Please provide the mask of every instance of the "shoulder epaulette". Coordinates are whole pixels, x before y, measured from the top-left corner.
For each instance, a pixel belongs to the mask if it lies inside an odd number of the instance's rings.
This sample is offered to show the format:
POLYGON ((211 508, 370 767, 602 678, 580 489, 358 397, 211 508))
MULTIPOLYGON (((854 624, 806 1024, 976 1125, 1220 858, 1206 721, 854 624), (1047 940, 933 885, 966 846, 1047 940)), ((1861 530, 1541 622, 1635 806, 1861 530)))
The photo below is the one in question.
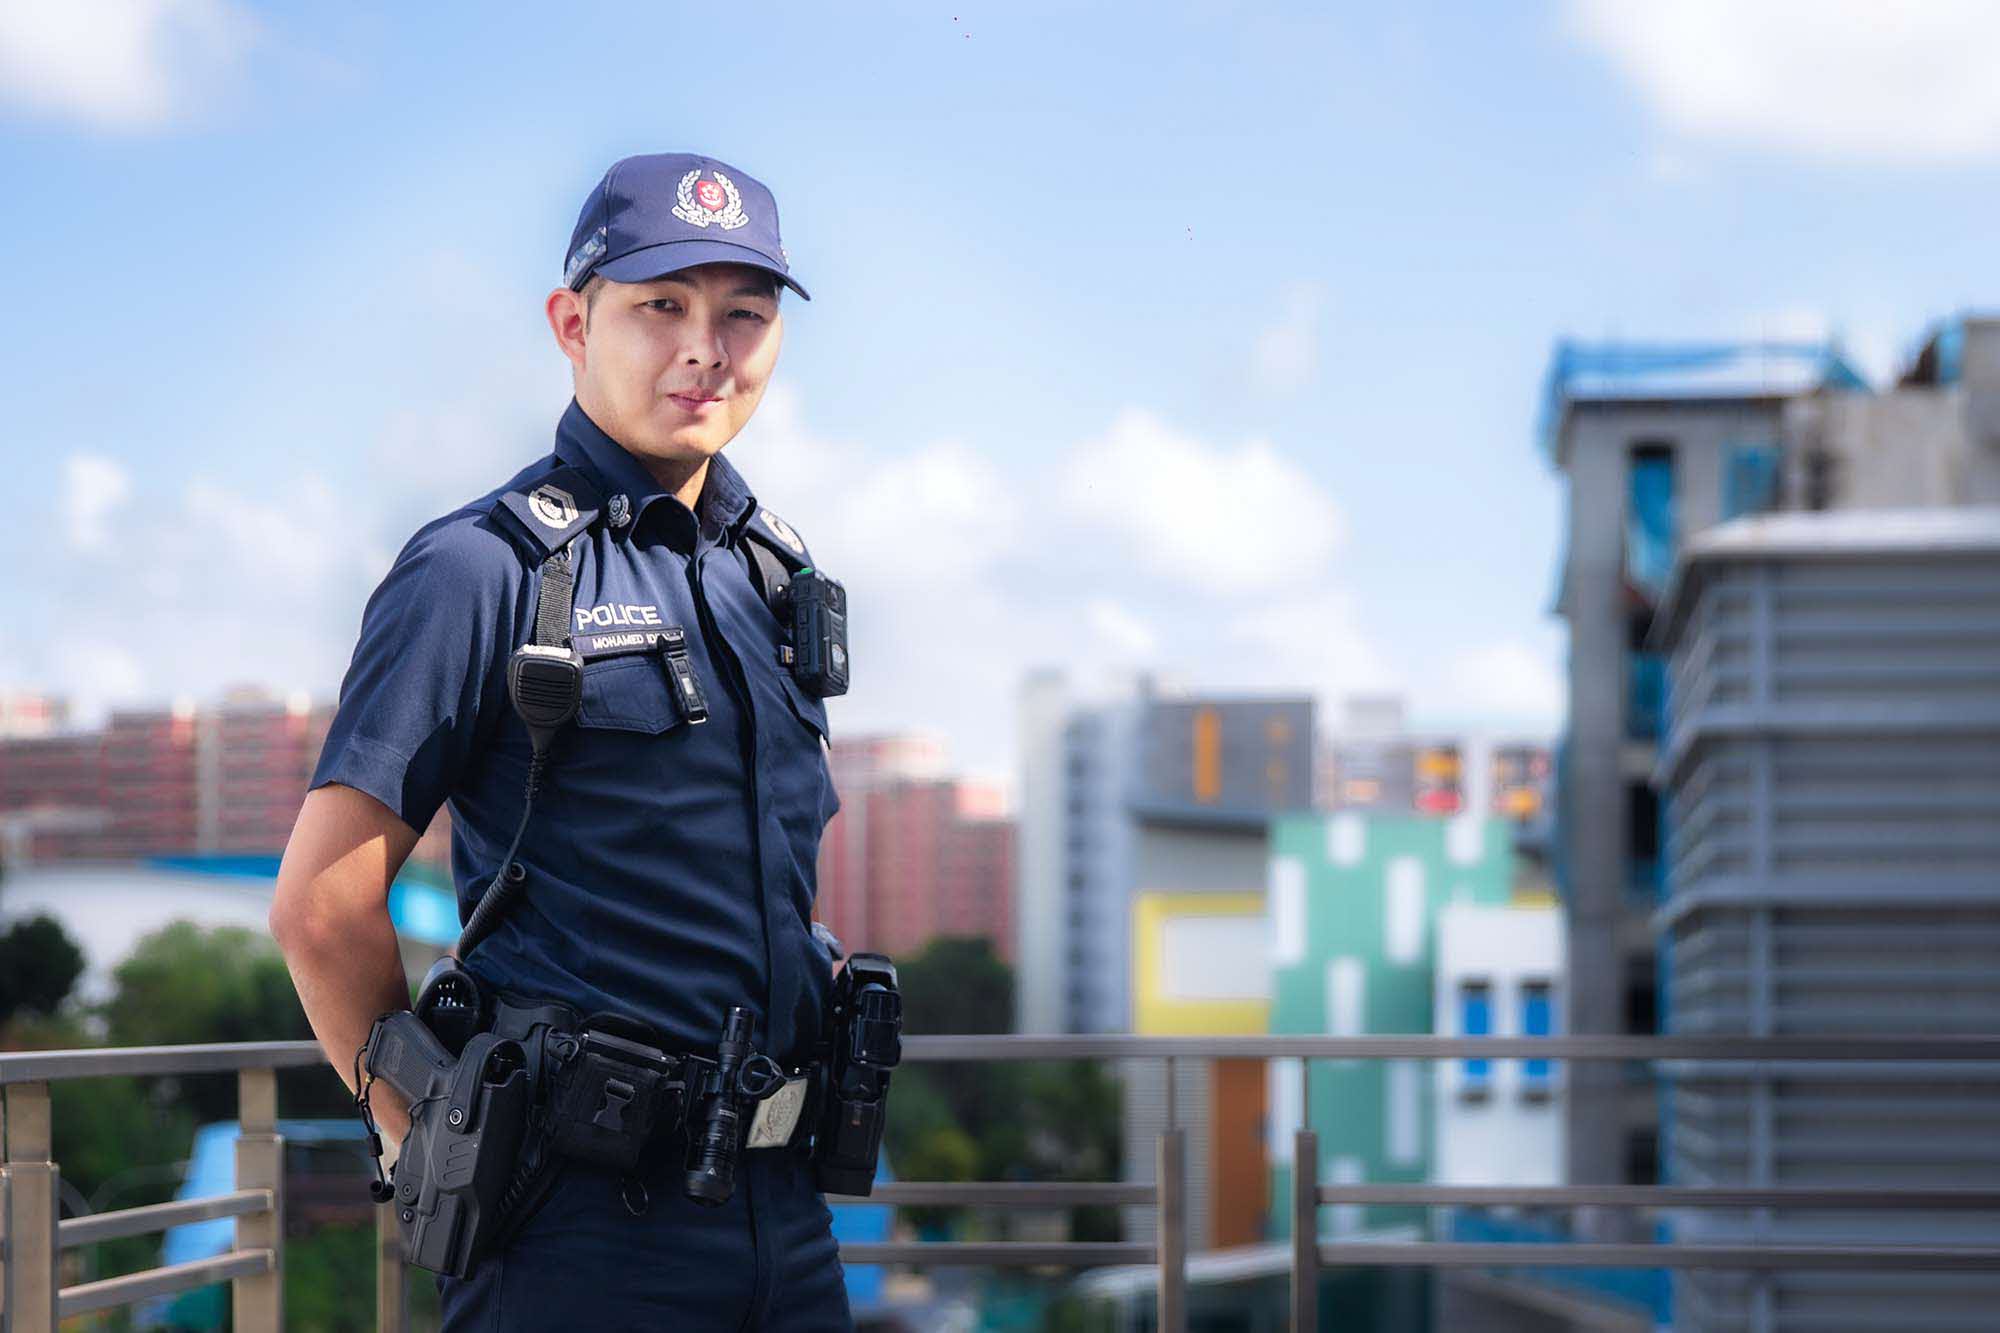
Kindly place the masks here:
POLYGON ((543 557, 553 554, 596 519, 603 502, 592 484, 577 468, 560 466, 502 492, 497 507, 509 511, 524 534, 538 547, 543 557))
POLYGON ((759 506, 746 527, 746 533, 778 553, 795 569, 811 566, 812 559, 801 537, 788 523, 767 507, 759 506))

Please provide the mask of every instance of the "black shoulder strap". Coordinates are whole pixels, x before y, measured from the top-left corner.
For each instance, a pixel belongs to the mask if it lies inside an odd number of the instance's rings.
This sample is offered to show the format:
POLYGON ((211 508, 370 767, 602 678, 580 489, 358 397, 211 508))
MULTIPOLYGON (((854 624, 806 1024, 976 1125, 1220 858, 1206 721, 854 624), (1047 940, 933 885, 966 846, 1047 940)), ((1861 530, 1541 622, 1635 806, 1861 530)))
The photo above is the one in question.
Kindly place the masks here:
POLYGON ((560 466, 501 494, 499 506, 511 516, 532 558, 539 558, 541 575, 537 601, 533 643, 541 646, 563 648, 570 639, 575 573, 570 555, 574 539, 594 524, 603 506, 594 484, 576 467, 560 466))
POLYGON ((562 648, 568 646, 574 597, 574 571, 571 564, 569 547, 564 547, 549 555, 542 564, 535 619, 534 644, 545 647, 562 648))
POLYGON ((768 508, 760 506, 742 530, 744 539, 742 544, 748 555, 753 576, 766 602, 775 608, 794 575, 813 564, 803 541, 792 527, 768 508))
POLYGON ((750 559, 751 572, 766 603, 776 607, 787 589, 795 569, 789 566, 780 553, 774 550, 753 533, 746 533, 747 538, 742 544, 750 559))

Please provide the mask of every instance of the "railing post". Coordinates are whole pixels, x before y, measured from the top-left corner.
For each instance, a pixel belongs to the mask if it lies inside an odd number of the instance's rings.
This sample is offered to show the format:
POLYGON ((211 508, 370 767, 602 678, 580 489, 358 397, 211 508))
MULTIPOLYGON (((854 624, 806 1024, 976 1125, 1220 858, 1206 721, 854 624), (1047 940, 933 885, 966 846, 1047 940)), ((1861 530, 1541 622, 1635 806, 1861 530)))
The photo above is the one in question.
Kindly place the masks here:
POLYGON ((276 1074, 274 1069, 239 1069, 239 1133, 236 1151, 236 1189, 268 1188, 273 1199, 269 1211, 241 1216, 235 1221, 237 1250, 268 1249, 272 1257, 268 1272, 233 1280, 233 1326, 237 1333, 280 1333, 283 1328, 284 1164, 283 1138, 276 1132, 276 1074))
POLYGON ((1161 1333, 1186 1333, 1186 1259, 1187 1235, 1185 1159, 1185 1130, 1176 1125, 1166 1129, 1158 1139, 1156 1171, 1156 1210, 1158 1241, 1158 1328, 1161 1333))
POLYGON ((1295 1333, 1312 1333, 1318 1326, 1319 1266, 1318 1262, 1317 1135, 1310 1129, 1299 1129, 1294 1137, 1292 1187, 1292 1262, 1291 1327, 1295 1333))
POLYGON ((4 1326, 8 1333, 54 1333, 60 1286, 57 1239, 59 1170, 52 1159, 52 1117, 47 1083, 22 1083, 5 1088, 5 1157, 8 1188, 5 1233, 9 1247, 3 1275, 4 1326))
POLYGON ((377 1255, 376 1302, 378 1333, 407 1333, 407 1270, 393 1202, 385 1202, 376 1206, 377 1255))

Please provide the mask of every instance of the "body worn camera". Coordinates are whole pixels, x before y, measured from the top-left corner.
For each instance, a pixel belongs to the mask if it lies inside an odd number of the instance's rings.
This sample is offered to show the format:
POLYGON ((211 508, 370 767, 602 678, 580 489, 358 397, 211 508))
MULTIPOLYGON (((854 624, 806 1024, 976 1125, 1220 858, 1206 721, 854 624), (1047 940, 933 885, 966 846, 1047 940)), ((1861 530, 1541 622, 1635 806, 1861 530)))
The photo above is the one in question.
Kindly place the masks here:
MULTIPOLYGON (((394 1170, 393 1205, 408 1261, 436 1272, 463 1278, 478 1261, 502 1219, 504 1201, 515 1174, 530 1111, 531 1091, 526 1055, 520 1043, 489 1032, 472 1034, 455 1056, 414 1012, 400 1010, 377 1019, 362 1055, 370 1078, 382 1079, 408 1100, 412 1124, 394 1170)), ((359 1098, 366 1116, 366 1091, 359 1098)))
POLYGON ((788 594, 793 651, 792 674, 801 687, 818 697, 831 697, 846 693, 850 681, 847 636, 847 600, 844 585, 809 566, 791 577, 788 594))
POLYGON ((829 1014, 832 1040, 827 1072, 827 1092, 815 1141, 815 1183, 822 1192, 864 1197, 872 1192, 886 1116, 887 1094, 892 1069, 899 1063, 902 1005, 894 966, 886 955, 856 952, 836 980, 829 1014))

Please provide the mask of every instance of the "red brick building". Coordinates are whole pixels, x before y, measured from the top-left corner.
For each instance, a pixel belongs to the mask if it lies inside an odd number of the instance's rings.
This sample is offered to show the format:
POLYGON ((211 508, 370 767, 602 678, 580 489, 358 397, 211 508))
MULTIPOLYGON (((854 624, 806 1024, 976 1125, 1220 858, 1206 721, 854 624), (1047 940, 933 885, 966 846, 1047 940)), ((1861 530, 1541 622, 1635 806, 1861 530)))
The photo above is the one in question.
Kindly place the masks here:
MULTIPOLYGON (((129 859, 153 855, 281 852, 288 838, 331 719, 330 707, 314 707, 302 696, 282 702, 254 689, 236 689, 211 708, 201 710, 185 702, 166 708, 115 710, 96 732, 22 727, 0 737, 0 816, 12 829, 10 853, 30 860, 129 859)), ((16 702, 15 716, 29 711, 16 702)))
POLYGON ((989 938, 1000 956, 1012 960, 1014 825, 996 788, 942 776, 942 746, 920 737, 874 737, 835 743, 832 765, 843 808, 828 827, 820 854, 818 914, 850 948, 907 955, 942 934, 989 938))

